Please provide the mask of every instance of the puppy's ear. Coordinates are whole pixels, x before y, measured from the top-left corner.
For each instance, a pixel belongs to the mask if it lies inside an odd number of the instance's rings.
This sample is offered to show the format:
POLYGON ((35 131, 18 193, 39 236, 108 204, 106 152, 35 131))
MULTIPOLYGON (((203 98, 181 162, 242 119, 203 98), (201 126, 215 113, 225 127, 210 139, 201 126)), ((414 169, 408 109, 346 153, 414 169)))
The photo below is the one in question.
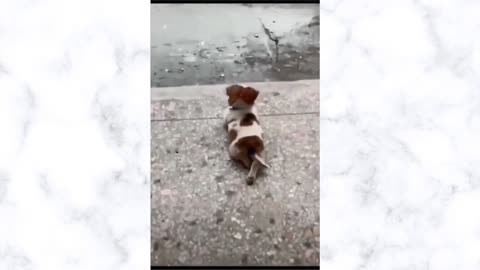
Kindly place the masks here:
POLYGON ((226 88, 226 95, 231 97, 232 96, 238 96, 240 92, 243 88, 242 86, 238 85, 232 85, 226 88))
POLYGON ((244 102, 249 105, 253 105, 254 101, 255 101, 259 94, 259 91, 251 87, 245 87, 247 88, 243 88, 241 92, 241 97, 244 102))

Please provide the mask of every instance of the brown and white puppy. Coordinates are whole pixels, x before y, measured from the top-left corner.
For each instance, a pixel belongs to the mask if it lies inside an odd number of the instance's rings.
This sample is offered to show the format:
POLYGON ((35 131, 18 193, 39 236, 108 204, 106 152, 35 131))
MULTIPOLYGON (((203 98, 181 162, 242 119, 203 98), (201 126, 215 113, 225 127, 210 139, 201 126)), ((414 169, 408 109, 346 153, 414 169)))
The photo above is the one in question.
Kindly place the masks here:
POLYGON ((225 110, 224 117, 224 126, 227 128, 229 136, 229 146, 228 151, 231 158, 241 162, 245 167, 250 169, 247 178, 247 184, 250 185, 254 183, 256 178, 257 173, 261 166, 269 168, 264 159, 264 153, 263 132, 258 119, 258 113, 254 103, 259 93, 258 91, 252 88, 239 85, 228 86, 225 93, 229 96, 228 101, 229 107, 225 110))

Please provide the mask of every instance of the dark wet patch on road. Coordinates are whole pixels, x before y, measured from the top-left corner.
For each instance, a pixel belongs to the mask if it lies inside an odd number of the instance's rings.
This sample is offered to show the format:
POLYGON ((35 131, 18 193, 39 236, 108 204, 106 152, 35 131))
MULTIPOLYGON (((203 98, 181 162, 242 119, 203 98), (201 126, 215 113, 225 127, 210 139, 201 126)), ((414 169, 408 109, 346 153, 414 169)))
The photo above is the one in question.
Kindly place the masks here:
POLYGON ((319 54, 318 25, 314 16, 309 23, 292 30, 287 36, 277 37, 273 32, 266 28, 260 37, 255 33, 243 38, 233 37, 223 44, 212 44, 202 41, 179 41, 174 44, 166 43, 161 46, 152 46, 152 66, 151 83, 152 87, 162 87, 192 85, 271 81, 289 81, 319 78, 319 54))

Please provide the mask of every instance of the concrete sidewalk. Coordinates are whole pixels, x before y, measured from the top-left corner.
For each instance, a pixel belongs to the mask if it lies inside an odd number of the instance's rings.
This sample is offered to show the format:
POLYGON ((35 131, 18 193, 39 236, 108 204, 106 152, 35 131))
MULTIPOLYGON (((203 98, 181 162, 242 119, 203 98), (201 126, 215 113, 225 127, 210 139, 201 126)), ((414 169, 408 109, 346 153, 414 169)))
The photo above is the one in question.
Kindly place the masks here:
POLYGON ((221 113, 226 106, 225 85, 179 87, 175 88, 152 88, 152 143, 151 147, 152 211, 152 265, 319 265, 319 84, 318 80, 305 81, 257 83, 248 84, 261 91, 258 103, 261 123, 264 129, 267 150, 266 159, 272 167, 259 177, 255 185, 249 187, 244 183, 248 171, 230 160, 226 151, 227 135, 222 126, 221 113))

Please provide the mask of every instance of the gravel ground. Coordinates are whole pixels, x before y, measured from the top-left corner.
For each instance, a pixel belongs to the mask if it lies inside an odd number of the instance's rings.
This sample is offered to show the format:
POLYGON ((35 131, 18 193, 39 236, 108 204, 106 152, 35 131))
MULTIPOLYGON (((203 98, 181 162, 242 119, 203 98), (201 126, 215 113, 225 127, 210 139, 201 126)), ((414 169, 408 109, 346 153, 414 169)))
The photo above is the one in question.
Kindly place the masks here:
POLYGON ((183 98, 168 97, 175 90, 163 92, 161 88, 152 89, 153 102, 167 111, 172 111, 172 115, 153 112, 152 131, 151 177, 152 181, 152 252, 151 257, 153 265, 319 265, 319 151, 318 81, 258 83, 254 86, 262 92, 259 98, 259 112, 265 115, 260 120, 264 129, 267 153, 266 159, 272 168, 264 171, 253 187, 245 184, 247 170, 230 160, 226 151, 227 137, 222 127, 222 120, 215 115, 225 107, 224 86, 214 87, 206 95, 199 86, 182 87, 183 98), (295 110, 297 106, 285 106, 289 100, 300 105, 307 99, 318 111, 295 110), (206 106, 204 102, 208 102, 208 109, 197 115, 187 113, 206 106), (303 90, 297 92, 289 90, 296 87, 303 90))

